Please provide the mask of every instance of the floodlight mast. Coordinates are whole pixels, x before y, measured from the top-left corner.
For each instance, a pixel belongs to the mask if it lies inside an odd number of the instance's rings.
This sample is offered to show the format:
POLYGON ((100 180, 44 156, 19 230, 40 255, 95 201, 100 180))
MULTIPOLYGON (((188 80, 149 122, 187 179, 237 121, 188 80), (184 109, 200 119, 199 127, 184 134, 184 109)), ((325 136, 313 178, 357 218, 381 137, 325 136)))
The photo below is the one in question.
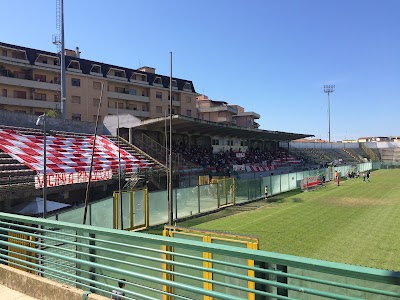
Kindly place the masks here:
POLYGON ((61 116, 63 119, 67 119, 67 114, 66 91, 66 77, 65 54, 64 31, 64 0, 56 0, 56 27, 58 31, 58 34, 53 35, 53 44, 57 45, 57 50, 60 56, 60 82, 61 90, 60 88, 61 96, 61 103, 60 108, 61 112, 61 116))
POLYGON ((328 94, 328 139, 329 143, 331 142, 331 138, 330 121, 330 93, 334 92, 335 88, 335 85, 324 85, 324 92, 328 94))

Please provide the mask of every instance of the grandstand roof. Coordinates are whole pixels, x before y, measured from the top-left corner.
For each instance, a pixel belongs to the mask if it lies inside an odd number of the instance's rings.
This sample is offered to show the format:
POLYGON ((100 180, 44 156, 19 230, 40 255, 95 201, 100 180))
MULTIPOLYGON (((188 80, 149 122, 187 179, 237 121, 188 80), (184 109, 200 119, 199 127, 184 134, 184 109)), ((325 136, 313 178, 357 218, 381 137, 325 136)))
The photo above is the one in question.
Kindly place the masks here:
MULTIPOLYGON (((227 136, 245 139, 256 139, 268 141, 291 141, 297 139, 314 136, 310 134, 305 134, 284 132, 245 128, 237 126, 222 124, 180 115, 173 115, 172 120, 172 130, 174 133, 185 134, 193 134, 217 136, 227 136)), ((163 118, 158 118, 142 121, 141 124, 135 127, 137 129, 154 131, 159 130, 164 131, 165 122, 167 119, 167 128, 169 125, 169 117, 161 117, 163 118)))

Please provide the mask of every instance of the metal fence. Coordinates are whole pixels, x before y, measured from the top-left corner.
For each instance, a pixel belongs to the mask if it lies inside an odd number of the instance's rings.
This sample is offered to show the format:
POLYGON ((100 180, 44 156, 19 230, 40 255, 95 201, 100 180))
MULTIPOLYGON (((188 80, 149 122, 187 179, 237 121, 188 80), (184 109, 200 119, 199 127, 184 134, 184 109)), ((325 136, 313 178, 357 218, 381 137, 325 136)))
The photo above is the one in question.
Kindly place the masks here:
POLYGON ((212 243, 196 240, 159 236, 105 228, 0 213, 0 263, 7 264, 68 285, 109 297, 113 290, 118 290, 117 284, 122 278, 126 284, 123 299, 223 299, 229 300, 255 299, 400 299, 400 273, 389 271, 329 262, 232 246, 226 243, 212 243))

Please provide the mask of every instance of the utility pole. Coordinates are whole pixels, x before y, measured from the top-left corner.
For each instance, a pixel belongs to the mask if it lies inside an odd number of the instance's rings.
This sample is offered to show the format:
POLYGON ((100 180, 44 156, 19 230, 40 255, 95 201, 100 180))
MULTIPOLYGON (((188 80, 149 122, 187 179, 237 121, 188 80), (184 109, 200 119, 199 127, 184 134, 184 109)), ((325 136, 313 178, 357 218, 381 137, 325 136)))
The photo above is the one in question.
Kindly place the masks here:
POLYGON ((328 94, 328 139, 329 143, 331 142, 330 125, 330 93, 334 92, 335 88, 335 85, 324 85, 324 92, 328 94))

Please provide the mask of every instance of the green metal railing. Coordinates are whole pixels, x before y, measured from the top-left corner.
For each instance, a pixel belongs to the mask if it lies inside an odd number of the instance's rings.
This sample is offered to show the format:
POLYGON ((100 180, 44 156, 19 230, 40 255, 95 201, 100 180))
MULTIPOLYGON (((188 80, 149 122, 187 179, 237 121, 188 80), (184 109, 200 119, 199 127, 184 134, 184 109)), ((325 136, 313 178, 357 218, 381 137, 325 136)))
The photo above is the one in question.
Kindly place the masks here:
POLYGON ((111 291, 117 289, 117 283, 122 277, 126 283, 124 299, 301 299, 400 299, 400 273, 304 258, 219 244, 213 244, 179 238, 165 237, 63 222, 0 213, 0 262, 19 268, 55 281, 110 297, 111 291))

